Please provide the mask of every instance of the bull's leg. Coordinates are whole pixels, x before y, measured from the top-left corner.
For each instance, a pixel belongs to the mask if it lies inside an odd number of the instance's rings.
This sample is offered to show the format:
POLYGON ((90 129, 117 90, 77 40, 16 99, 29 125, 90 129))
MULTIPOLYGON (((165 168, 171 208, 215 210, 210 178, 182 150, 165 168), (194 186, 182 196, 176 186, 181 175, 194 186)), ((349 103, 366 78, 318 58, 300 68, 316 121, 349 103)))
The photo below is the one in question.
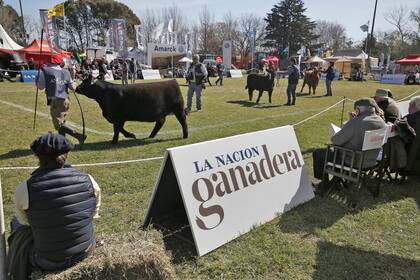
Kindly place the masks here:
POLYGON ((186 115, 184 110, 181 110, 181 112, 175 113, 176 118, 177 118, 180 123, 182 127, 183 133, 183 137, 184 139, 188 138, 188 128, 186 119, 186 115))
POLYGON ((311 85, 309 85, 309 95, 311 95, 311 89, 312 89, 311 85))
POLYGON ((249 88, 248 87, 249 101, 252 101, 253 95, 253 89, 249 88))
POLYGON ((154 138, 157 134, 165 122, 166 118, 164 116, 163 118, 157 121, 156 122, 155 126, 152 132, 149 137, 150 138, 154 138))
POLYGON ((258 98, 256 102, 257 103, 259 103, 261 97, 263 93, 263 90, 261 90, 260 89, 258 98))
POLYGON ((125 130, 123 126, 124 126, 125 123, 123 123, 120 130, 123 135, 127 138, 131 138, 135 139, 137 137, 134 134, 129 132, 125 130))
POLYGON ((300 93, 302 93, 304 88, 306 84, 306 82, 304 79, 303 83, 300 93))
POLYGON ((268 92, 269 98, 269 102, 271 105, 272 101, 272 90, 268 92))
POLYGON ((313 93, 315 96, 316 92, 316 86, 313 86, 313 93))
POLYGON ((121 130, 123 126, 123 124, 118 122, 119 123, 114 123, 113 125, 114 131, 114 135, 112 140, 112 144, 116 144, 118 143, 119 133, 121 130))

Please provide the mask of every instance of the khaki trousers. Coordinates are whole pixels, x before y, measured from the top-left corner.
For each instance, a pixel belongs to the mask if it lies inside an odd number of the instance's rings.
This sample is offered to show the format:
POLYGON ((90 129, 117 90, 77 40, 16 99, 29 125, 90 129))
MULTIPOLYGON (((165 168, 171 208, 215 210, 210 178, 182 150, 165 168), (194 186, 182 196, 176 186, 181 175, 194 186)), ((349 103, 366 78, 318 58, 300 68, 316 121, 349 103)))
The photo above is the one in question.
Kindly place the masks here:
POLYGON ((55 98, 54 97, 51 101, 50 108, 50 113, 54 127, 58 131, 63 124, 64 124, 66 120, 66 116, 69 109, 70 103, 69 99, 55 98))

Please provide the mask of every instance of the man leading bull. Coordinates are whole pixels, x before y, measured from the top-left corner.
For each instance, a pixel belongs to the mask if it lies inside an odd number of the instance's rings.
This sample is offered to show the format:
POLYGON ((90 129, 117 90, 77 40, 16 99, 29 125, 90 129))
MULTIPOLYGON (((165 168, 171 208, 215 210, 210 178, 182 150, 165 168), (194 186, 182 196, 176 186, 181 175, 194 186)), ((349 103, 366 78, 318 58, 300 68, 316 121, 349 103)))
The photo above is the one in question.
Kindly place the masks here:
POLYGON ((49 65, 42 67, 41 71, 37 80, 37 87, 41 90, 45 89, 45 92, 47 96, 47 103, 50 107, 50 113, 53 124, 58 133, 62 135, 68 134, 77 139, 82 146, 85 141, 86 136, 77 132, 77 131, 65 125, 67 113, 70 105, 68 90, 69 89, 74 91, 76 87, 71 78, 71 76, 68 70, 61 67, 64 62, 62 56, 59 54, 52 54, 49 65))

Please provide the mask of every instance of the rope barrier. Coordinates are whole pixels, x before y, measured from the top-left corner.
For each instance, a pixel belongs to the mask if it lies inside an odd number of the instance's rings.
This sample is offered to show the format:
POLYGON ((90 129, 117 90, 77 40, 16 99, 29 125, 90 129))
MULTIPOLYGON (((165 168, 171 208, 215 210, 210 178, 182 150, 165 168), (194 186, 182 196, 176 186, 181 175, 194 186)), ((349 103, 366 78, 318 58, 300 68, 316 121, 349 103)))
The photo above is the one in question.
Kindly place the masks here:
POLYGON ((324 113, 339 105, 340 104, 346 100, 344 99, 343 99, 338 102, 328 107, 320 112, 309 117, 292 125, 294 127, 304 123, 324 113))

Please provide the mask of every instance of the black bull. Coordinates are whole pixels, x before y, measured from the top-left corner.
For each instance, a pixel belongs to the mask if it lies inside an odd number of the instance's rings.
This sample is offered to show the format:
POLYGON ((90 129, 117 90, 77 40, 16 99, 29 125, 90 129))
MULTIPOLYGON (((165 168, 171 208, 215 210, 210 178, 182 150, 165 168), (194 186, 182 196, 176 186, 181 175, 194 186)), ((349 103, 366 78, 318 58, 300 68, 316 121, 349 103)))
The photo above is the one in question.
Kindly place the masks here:
POLYGON ((274 85, 274 75, 266 76, 258 74, 249 74, 247 78, 247 84, 245 88, 246 89, 248 89, 249 99, 249 101, 251 101, 253 96, 253 91, 255 90, 259 91, 259 95, 257 100, 256 103, 259 103, 261 97, 264 91, 267 91, 269 96, 269 103, 271 103, 271 99, 274 85))
POLYGON ((178 83, 174 80, 162 82, 125 85, 125 86, 113 84, 103 81, 97 81, 92 84, 92 76, 86 79, 77 87, 76 92, 94 100, 98 103, 102 110, 102 114, 108 122, 113 123, 114 133, 112 143, 117 144, 120 131, 126 138, 135 138, 135 135, 125 130, 124 125, 126 121, 133 121, 156 122, 155 126, 149 137, 154 138, 165 122, 166 116, 173 113, 181 124, 184 138, 188 138, 188 129, 186 119, 186 112, 184 106, 184 101, 178 83))

